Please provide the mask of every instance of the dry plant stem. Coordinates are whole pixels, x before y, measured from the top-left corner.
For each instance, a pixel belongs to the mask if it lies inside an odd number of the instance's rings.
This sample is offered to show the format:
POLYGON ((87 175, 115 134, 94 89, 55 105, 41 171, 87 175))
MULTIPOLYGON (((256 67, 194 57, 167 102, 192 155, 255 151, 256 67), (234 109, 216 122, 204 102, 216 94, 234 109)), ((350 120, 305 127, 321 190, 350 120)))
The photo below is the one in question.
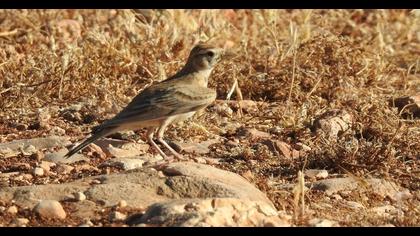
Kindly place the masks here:
POLYGON ((295 186, 293 190, 294 198, 294 220, 297 221, 302 218, 305 214, 305 184, 304 175, 302 171, 298 171, 297 180, 296 186, 295 186), (299 202, 301 203, 299 208, 299 202))

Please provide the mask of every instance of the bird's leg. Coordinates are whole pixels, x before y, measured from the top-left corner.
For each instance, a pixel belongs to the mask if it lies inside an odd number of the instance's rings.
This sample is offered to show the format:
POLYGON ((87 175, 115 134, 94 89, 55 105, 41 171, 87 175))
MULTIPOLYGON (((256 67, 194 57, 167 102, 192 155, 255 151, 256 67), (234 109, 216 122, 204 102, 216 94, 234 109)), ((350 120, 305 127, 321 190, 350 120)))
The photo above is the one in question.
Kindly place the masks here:
POLYGON ((168 159, 170 159, 167 156, 159 147, 154 141, 153 138, 155 129, 154 127, 150 127, 149 129, 148 127, 147 134, 147 139, 150 144, 154 147, 163 158, 168 159))
POLYGON ((157 132, 157 140, 169 150, 176 158, 180 160, 184 160, 183 156, 177 152, 163 139, 163 135, 166 127, 168 125, 160 126, 157 132))

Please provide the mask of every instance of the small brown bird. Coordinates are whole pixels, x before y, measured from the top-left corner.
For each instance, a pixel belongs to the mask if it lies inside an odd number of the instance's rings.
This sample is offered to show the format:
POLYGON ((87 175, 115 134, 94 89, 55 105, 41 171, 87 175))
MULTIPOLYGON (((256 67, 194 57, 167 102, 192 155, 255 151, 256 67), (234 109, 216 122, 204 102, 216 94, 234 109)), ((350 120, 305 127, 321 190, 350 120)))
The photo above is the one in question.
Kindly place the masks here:
POLYGON ((119 131, 130 130, 136 130, 147 127, 147 140, 159 153, 162 157, 167 158, 165 154, 158 146, 153 139, 155 132, 157 137, 157 141, 167 148, 176 158, 182 158, 163 138, 164 132, 168 125, 186 120, 194 115, 198 110, 203 109, 212 103, 216 98, 216 91, 207 87, 208 83, 208 79, 214 67, 220 60, 228 55, 232 55, 223 50, 204 43, 200 43, 194 47, 191 51, 186 64, 180 71, 173 76, 161 82, 152 85, 141 92, 119 113, 111 119, 96 127, 92 131, 91 136, 86 139, 79 145, 70 150, 64 157, 70 157, 87 146, 91 143, 98 139, 119 131))

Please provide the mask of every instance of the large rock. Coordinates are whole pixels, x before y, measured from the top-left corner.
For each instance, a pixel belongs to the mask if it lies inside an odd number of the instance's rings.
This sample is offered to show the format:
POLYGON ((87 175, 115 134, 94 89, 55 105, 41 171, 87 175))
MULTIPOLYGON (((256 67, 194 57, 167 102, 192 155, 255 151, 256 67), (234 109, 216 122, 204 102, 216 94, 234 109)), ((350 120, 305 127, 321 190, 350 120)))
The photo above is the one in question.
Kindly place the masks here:
POLYGON ((58 201, 52 200, 43 200, 36 205, 33 210, 40 216, 43 218, 52 219, 65 219, 66 217, 66 213, 61 205, 58 201))
POLYGON ((250 227, 255 226, 259 227, 266 226, 292 226, 288 220, 280 218, 275 208, 265 202, 228 198, 211 198, 209 199, 190 199, 174 200, 164 203, 158 203, 151 206, 142 217, 138 218, 135 215, 128 220, 129 224, 134 225, 143 223, 162 226, 182 226, 186 227, 199 226, 212 226, 216 227, 231 226, 237 226, 250 227))
POLYGON ((123 199, 131 207, 144 208, 154 203, 166 201, 173 199, 186 198, 237 198, 247 200, 261 201, 266 203, 272 205, 269 199, 260 191, 242 177, 236 174, 206 165, 188 162, 178 162, 169 164, 163 168, 161 173, 153 169, 144 167, 118 174, 104 175, 84 178, 70 183, 12 187, 3 188, 0 192, 0 201, 9 202, 14 200, 16 205, 23 207, 32 207, 37 204, 39 200, 47 199, 60 201, 74 199, 73 194, 79 192, 83 192, 89 201, 96 202, 102 202, 104 206, 114 206, 123 199))
POLYGON ((354 178, 348 177, 346 178, 339 178, 320 180, 313 183, 313 189, 325 191, 326 195, 331 195, 338 192, 343 191, 359 190, 363 192, 364 191, 371 191, 379 196, 384 197, 382 198, 388 197, 393 200, 399 200, 398 196, 402 193, 406 192, 407 190, 399 186, 393 182, 382 179, 372 178, 360 180, 354 178))
POLYGON ((194 198, 213 197, 230 197, 260 201, 271 203, 267 197, 253 185, 240 175, 203 164, 184 162, 170 163, 163 171, 164 174, 171 177, 167 179, 166 184, 173 190, 182 197, 194 198))

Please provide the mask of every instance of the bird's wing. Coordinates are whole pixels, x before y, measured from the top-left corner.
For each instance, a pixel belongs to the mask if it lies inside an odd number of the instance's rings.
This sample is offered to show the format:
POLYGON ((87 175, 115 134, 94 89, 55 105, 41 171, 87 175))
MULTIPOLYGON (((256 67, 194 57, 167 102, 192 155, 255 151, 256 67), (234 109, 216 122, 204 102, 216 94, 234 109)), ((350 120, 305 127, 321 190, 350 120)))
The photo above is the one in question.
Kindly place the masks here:
POLYGON ((210 88, 193 86, 188 84, 186 85, 180 85, 164 87, 152 87, 144 91, 135 97, 123 110, 110 120, 104 123, 104 126, 117 126, 121 124, 134 122, 147 121, 168 117, 173 115, 196 111, 209 105, 216 99, 216 91, 210 88))

